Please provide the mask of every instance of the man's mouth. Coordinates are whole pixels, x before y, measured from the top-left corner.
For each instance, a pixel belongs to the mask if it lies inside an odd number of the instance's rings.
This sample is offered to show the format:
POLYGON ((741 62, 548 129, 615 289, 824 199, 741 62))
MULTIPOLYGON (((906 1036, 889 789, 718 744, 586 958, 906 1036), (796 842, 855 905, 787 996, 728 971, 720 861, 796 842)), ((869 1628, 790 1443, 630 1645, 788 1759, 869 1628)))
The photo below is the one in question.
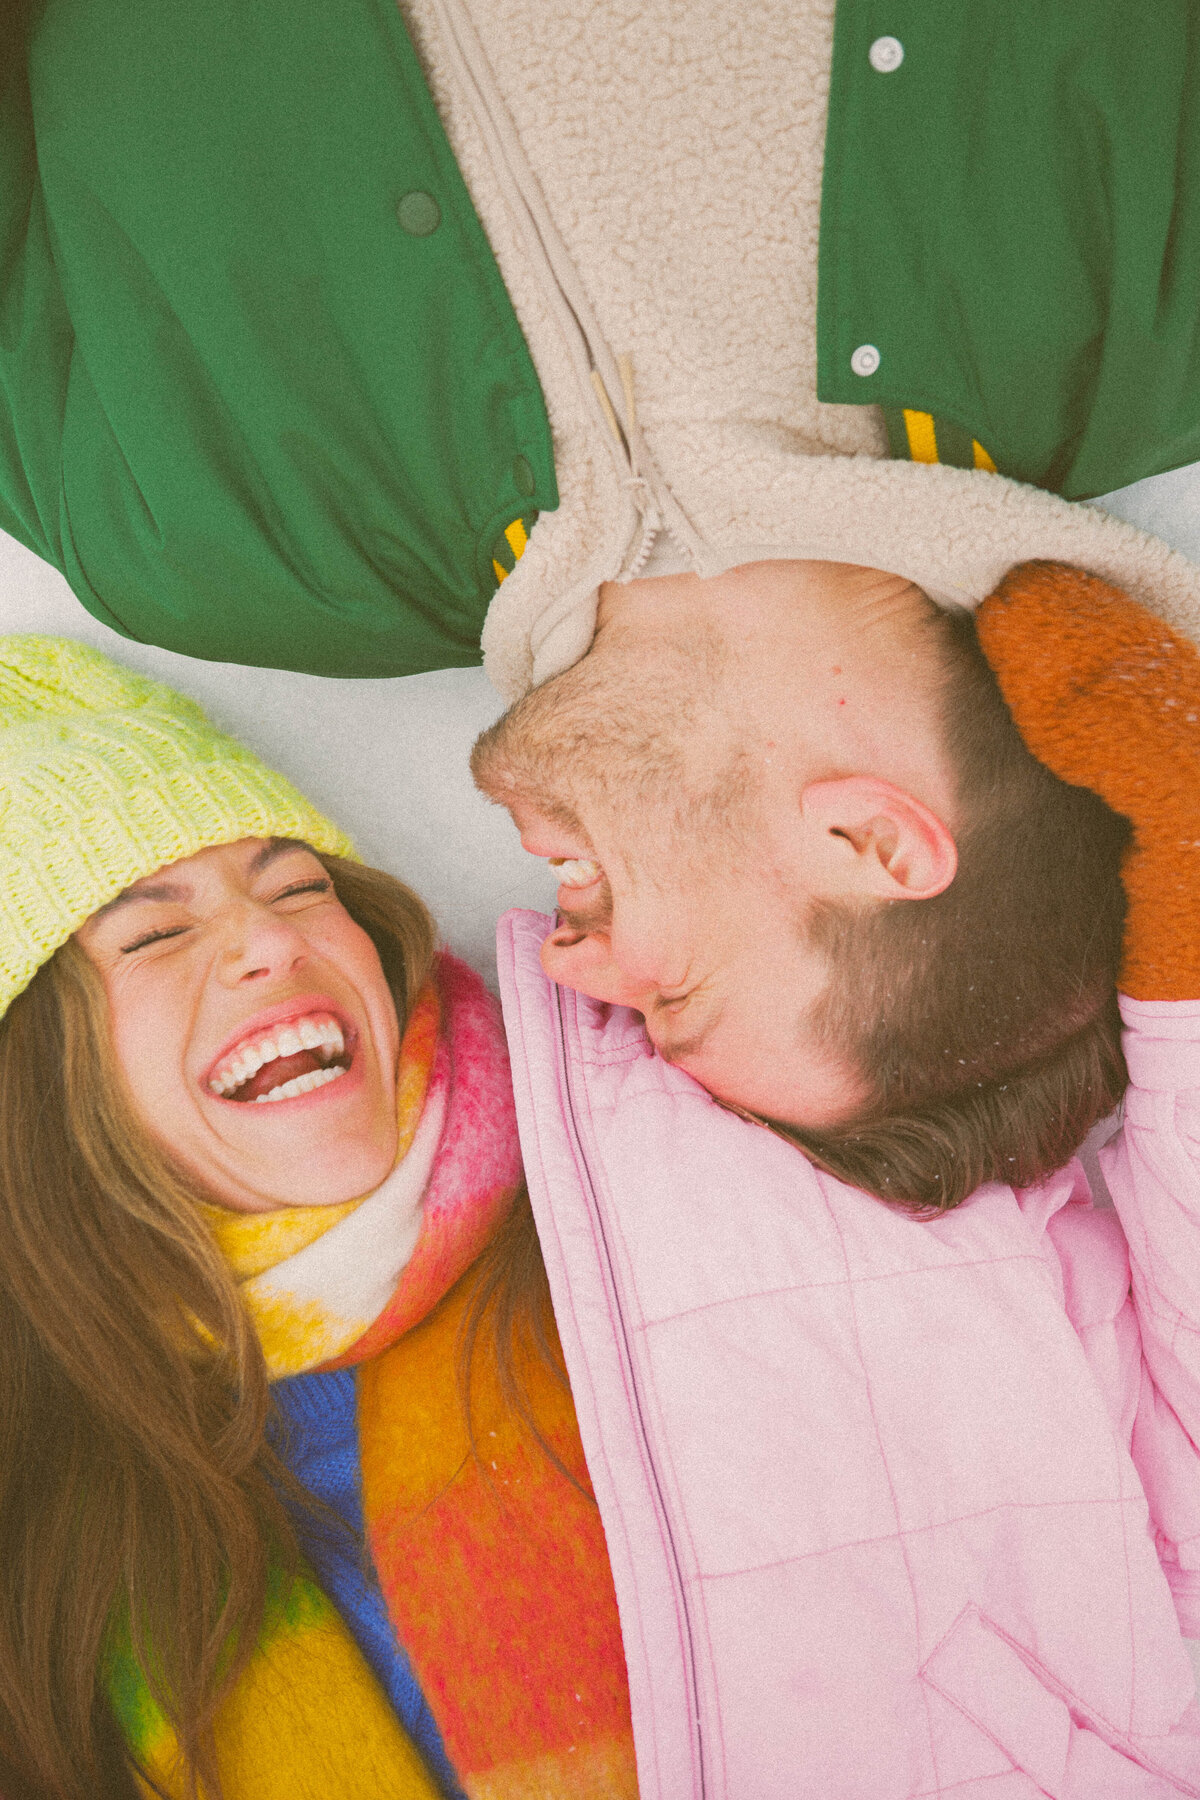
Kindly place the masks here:
POLYGON ((561 886, 570 888, 589 886, 597 880, 601 872, 599 864, 591 859, 575 857, 565 858, 553 857, 548 859, 549 865, 558 874, 561 886))
POLYGON ((216 1097, 239 1102, 273 1102, 294 1098, 337 1080, 347 1072, 353 1060, 353 1046, 347 1047, 346 1034, 340 1022, 327 1012, 313 1012, 246 1036, 224 1055, 208 1075, 207 1086, 216 1097))

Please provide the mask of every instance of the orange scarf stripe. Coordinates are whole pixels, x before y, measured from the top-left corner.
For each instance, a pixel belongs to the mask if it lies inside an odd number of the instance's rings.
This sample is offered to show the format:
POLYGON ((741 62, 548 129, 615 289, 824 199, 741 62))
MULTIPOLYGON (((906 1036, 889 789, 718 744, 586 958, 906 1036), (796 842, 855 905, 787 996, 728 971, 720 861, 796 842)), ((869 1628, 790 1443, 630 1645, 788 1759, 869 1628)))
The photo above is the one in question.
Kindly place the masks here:
POLYGON ((390 1350, 359 1370, 359 1408, 364 1509, 371 1548, 391 1615, 439 1723, 449 1755, 474 1800, 544 1800, 592 1793, 627 1800, 636 1795, 628 1692, 618 1614, 600 1516, 593 1500, 569 1394, 544 1365, 532 1359, 523 1371, 538 1427, 584 1491, 573 1485, 511 1416, 491 1369, 474 1381, 474 1455, 457 1393, 456 1358, 459 1330, 471 1286, 469 1276, 390 1350))

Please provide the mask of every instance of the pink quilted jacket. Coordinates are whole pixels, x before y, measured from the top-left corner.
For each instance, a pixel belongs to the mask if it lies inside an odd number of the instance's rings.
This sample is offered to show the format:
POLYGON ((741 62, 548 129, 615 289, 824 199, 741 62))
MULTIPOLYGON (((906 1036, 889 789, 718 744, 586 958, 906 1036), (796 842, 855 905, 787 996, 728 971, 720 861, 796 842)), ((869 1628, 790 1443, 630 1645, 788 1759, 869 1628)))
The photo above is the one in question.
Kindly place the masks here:
POLYGON ((1132 1082, 1121 1139, 1103 1155, 1117 1212, 1094 1209, 1078 1162, 1030 1191, 988 1185, 943 1219, 920 1223, 815 1170, 791 1145, 721 1109, 687 1076, 654 1056, 637 1017, 548 984, 537 959, 549 919, 513 912, 500 925, 501 980, 525 1160, 588 1460, 607 1533, 628 1661, 642 1800, 1157 1800, 1200 1793, 1200 1710, 1180 1629, 1200 1630, 1200 1003, 1124 1004, 1132 1082))

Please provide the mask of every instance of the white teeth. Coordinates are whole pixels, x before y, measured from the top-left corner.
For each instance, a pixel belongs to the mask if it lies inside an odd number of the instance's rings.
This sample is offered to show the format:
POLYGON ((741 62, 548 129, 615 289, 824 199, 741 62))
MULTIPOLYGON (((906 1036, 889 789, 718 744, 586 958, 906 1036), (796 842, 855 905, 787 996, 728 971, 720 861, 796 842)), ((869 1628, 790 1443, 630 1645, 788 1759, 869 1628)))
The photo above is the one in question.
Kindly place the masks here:
MULTIPOLYGON (((336 1019, 318 1014, 289 1022, 255 1040, 243 1043, 212 1072, 208 1084, 211 1092, 219 1096, 228 1096, 249 1081, 266 1064, 279 1058, 293 1056, 304 1050, 318 1050, 331 1062, 344 1054, 345 1044, 342 1030, 336 1019)), ((313 1071, 324 1075, 329 1071, 313 1071)))
POLYGON ((562 884, 568 886, 588 886, 600 875, 600 867, 594 860, 579 858, 551 858, 548 865, 559 872, 562 884))
POLYGON ((347 1071, 341 1066, 333 1066, 297 1076, 264 1094, 255 1096, 255 1103, 265 1103, 295 1097, 336 1080, 347 1071))

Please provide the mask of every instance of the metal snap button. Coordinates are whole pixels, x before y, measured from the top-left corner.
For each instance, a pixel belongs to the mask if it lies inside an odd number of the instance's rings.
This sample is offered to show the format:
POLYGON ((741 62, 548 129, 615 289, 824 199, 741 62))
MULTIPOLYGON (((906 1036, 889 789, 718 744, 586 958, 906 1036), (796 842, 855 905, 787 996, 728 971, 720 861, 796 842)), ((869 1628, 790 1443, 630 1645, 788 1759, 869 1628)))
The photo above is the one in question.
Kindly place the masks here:
POLYGON ((850 362, 853 373, 861 378, 873 375, 879 368, 881 363, 881 354, 877 347, 871 344, 864 344, 857 347, 851 355, 850 362))
POLYGON ((881 73, 890 73, 898 69, 903 61, 905 52, 902 44, 895 36, 885 35, 874 40, 868 49, 868 60, 874 70, 881 73))

